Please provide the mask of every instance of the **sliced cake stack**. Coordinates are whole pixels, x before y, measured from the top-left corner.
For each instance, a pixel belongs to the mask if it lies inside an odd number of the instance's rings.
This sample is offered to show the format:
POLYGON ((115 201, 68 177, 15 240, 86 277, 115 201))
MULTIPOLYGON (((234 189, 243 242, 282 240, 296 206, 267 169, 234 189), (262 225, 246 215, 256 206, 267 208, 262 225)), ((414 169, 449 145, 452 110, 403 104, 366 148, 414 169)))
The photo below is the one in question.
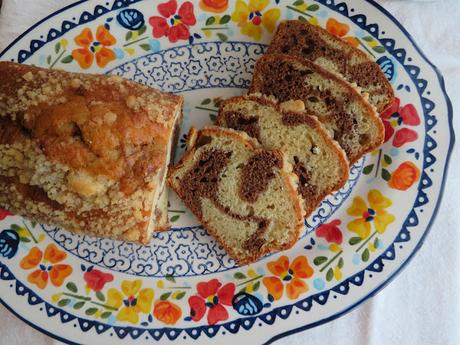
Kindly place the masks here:
POLYGON ((188 151, 176 166, 170 170, 168 180, 170 185, 208 230, 240 264, 249 263, 270 252, 290 247, 294 244, 301 228, 303 217, 307 217, 328 194, 341 188, 348 179, 349 165, 357 161, 365 154, 380 146, 384 138, 384 128, 378 114, 394 101, 393 90, 378 65, 361 52, 321 28, 297 21, 287 21, 280 24, 266 55, 257 60, 249 95, 230 98, 221 104, 216 124, 227 129, 216 127, 190 131, 188 151))

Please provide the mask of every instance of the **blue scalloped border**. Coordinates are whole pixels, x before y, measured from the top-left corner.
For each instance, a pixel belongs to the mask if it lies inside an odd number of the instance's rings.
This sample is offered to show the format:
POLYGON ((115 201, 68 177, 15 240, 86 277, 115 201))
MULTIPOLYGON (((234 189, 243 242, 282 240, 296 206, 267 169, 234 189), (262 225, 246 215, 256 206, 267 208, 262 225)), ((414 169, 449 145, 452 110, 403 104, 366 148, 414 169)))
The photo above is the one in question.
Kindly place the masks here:
MULTIPOLYGON (((173 328, 151 329, 145 329, 134 327, 123 327, 111 326, 95 321, 78 318, 59 308, 55 307, 44 301, 30 289, 16 279, 16 294, 21 295, 28 295, 28 303, 32 305, 44 303, 48 316, 59 315, 63 324, 77 319, 82 331, 87 331, 95 327, 96 333, 102 333, 112 328, 121 340, 129 334, 133 340, 148 332, 154 340, 159 340, 165 334, 168 339, 173 340, 185 331, 191 338, 196 339, 203 333, 212 338, 218 331, 222 327, 232 333, 236 333, 242 327, 247 330, 251 328, 258 318, 267 324, 273 324, 277 316, 283 319, 288 318, 294 306, 305 311, 310 310, 314 302, 323 305, 327 302, 331 291, 340 294, 347 294, 351 284, 359 286, 365 281, 365 271, 379 272, 383 270, 384 260, 395 260, 394 243, 410 241, 410 232, 408 228, 418 225, 418 219, 414 209, 427 203, 428 199, 423 191, 431 186, 432 182, 424 170, 434 164, 436 158, 430 153, 436 146, 436 142, 429 136, 428 131, 434 127, 437 122, 434 116, 430 114, 434 107, 434 103, 421 95, 427 86, 427 80, 417 79, 420 70, 417 66, 404 64, 406 53, 404 49, 395 49, 395 41, 391 39, 379 39, 379 32, 377 23, 366 25, 366 16, 361 14, 349 17, 348 6, 344 3, 335 4, 330 0, 315 0, 331 9, 348 17, 363 30, 369 31, 371 35, 378 39, 384 44, 388 52, 394 56, 408 72, 417 89, 421 99, 424 113, 425 125, 427 130, 423 152, 424 156, 423 170, 415 203, 396 239, 384 252, 363 270, 342 282, 329 290, 313 295, 292 305, 275 308, 268 313, 212 326, 202 326, 184 329, 173 328), (427 147, 430 142, 432 147, 427 147), (428 124, 429 119, 432 123, 428 124)), ((455 139, 452 124, 452 106, 446 93, 443 79, 437 68, 432 64, 420 50, 407 32, 394 17, 373 0, 366 0, 391 19, 408 38, 418 52, 436 72, 447 103, 450 132, 450 142, 446 160, 441 189, 432 217, 422 237, 413 251, 395 272, 381 285, 352 305, 340 312, 322 320, 291 330, 282 333, 269 339, 266 343, 270 343, 280 338, 321 324, 332 320, 349 311, 379 291, 401 271, 422 245, 430 229, 439 208, 445 184, 448 165, 455 139)), ((93 14, 85 11, 79 18, 85 20, 71 27, 63 24, 60 32, 56 30, 55 38, 49 33, 46 41, 31 40, 30 52, 20 50, 18 54, 18 61, 23 62, 44 44, 53 40, 77 25, 90 21, 112 10, 126 7, 141 0, 115 1, 111 10, 98 5, 93 14), (83 17, 86 12, 87 18, 83 17), (21 61, 22 56, 26 57, 21 61)), ((68 6, 52 14, 35 24, 13 42, 1 53, 0 57, 19 40, 36 27, 48 19, 87 0, 82 0, 68 6)), ((19 318, 40 331, 63 342, 74 344, 70 341, 50 333, 20 316, 0 298, 0 302, 19 318)), ((15 280, 14 274, 0 261, 0 279, 7 280, 15 280)))

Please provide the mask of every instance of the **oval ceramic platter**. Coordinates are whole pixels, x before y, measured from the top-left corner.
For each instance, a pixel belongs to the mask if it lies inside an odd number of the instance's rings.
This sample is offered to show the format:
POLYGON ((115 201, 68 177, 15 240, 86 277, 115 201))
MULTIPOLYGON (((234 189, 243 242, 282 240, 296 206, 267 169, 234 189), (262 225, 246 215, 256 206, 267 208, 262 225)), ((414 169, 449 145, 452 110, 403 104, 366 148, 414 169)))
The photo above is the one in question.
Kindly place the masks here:
POLYGON ((106 344, 168 342, 201 343, 265 343, 297 331, 318 325, 340 316, 382 288, 406 263, 422 244, 439 205, 449 155, 453 142, 451 106, 445 93, 442 78, 395 19, 374 2, 319 0, 272 0, 110 1, 80 1, 47 17, 22 35, 2 53, 1 59, 70 71, 114 74, 185 96, 184 121, 177 155, 183 154, 186 131, 192 125, 199 127, 213 123, 220 100, 246 92, 256 59, 263 54, 277 24, 282 19, 298 19, 320 25, 366 52, 379 64, 392 84, 397 96, 395 104, 381 116, 386 128, 385 144, 351 168, 350 180, 343 189, 327 198, 306 222, 304 232, 291 250, 270 255, 251 265, 239 267, 206 232, 178 199, 171 194, 169 212, 173 227, 170 231, 156 234, 148 246, 76 235, 55 227, 38 224, 0 210, 0 297, 3 304, 24 321, 45 333, 65 342, 106 344))

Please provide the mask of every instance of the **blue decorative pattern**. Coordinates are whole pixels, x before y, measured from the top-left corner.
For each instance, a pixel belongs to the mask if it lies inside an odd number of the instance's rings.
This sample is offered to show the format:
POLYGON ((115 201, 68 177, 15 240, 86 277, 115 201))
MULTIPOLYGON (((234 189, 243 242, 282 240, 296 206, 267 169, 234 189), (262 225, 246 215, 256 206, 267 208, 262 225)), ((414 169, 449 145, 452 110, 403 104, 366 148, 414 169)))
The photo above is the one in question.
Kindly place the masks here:
POLYGON ((158 87, 165 91, 182 93, 193 90, 208 88, 237 88, 248 89, 256 58, 265 52, 266 45, 244 42, 206 42, 203 43, 176 47, 138 58, 110 70, 106 73, 119 75, 150 86, 158 87))
MULTIPOLYGON (((405 50, 395 48, 395 41, 387 38, 379 39, 391 55, 400 62, 409 75, 415 85, 423 106, 426 133, 423 154, 423 169, 416 200, 400 231, 394 242, 387 247, 381 255, 363 270, 329 290, 310 296, 291 305, 279 307, 261 315, 243 318, 218 325, 212 326, 191 327, 186 329, 170 328, 146 329, 134 327, 120 327, 108 325, 100 322, 81 318, 77 319, 80 329, 85 332, 93 329, 100 334, 112 329, 119 338, 123 338, 129 335, 134 339, 147 334, 153 339, 158 340, 164 336, 171 340, 175 339, 180 335, 186 335, 197 340, 203 333, 212 338, 222 328, 232 333, 237 333, 241 326, 248 331, 258 319, 266 324, 273 324, 278 316, 283 319, 287 319, 293 310, 309 311, 315 303, 324 305, 332 293, 346 295, 352 285, 359 286, 365 282, 365 271, 376 272, 382 271, 385 261, 394 260, 396 255, 394 248, 396 243, 410 241, 410 228, 418 225, 418 218, 415 209, 425 205, 429 201, 425 191, 432 186, 432 182, 427 172, 429 167, 433 165, 437 158, 430 152, 438 146, 429 133, 437 124, 437 120, 431 113, 434 107, 434 103, 422 95, 427 85, 427 81, 418 78, 420 70, 417 66, 405 65, 405 50)), ((32 305, 43 304, 48 316, 58 315, 63 323, 75 320, 74 316, 59 308, 55 307, 44 301, 30 289, 17 280, 5 264, 0 261, 0 279, 8 281, 16 281, 16 295, 27 296, 28 303, 32 305)), ((30 51, 19 51, 18 61, 23 62, 45 43, 57 37, 68 30, 63 22, 63 28, 59 31, 51 29, 46 41, 31 41, 30 51)), ((379 35, 378 24, 366 24, 366 16, 359 14, 348 17, 362 29, 368 31, 372 26, 372 34, 377 40, 379 35)), ((336 4, 331 0, 316 0, 320 3, 335 11, 347 16, 349 15, 347 5, 343 3, 336 4)), ((79 24, 92 20, 108 9, 97 5, 93 15, 84 13, 80 19, 79 24)), ((312 327, 340 316, 343 312, 311 325, 305 325, 302 329, 312 327)), ((116 1, 111 9, 127 7, 128 3, 124 1, 116 1)), ((449 122, 452 118, 452 110, 449 101, 446 96, 449 113, 449 122)), ((299 330, 298 329, 278 335, 270 341, 299 330)), ((449 149, 449 155, 453 144, 453 133, 451 132, 451 141, 449 149)), ((427 232, 426 230, 416 249, 420 246, 427 232)), ((366 296, 348 309, 353 307, 369 296, 366 296)), ((378 4, 371 1, 373 5, 379 8, 378 4)), ((370 294, 374 294, 383 284, 370 294)), ((395 275, 389 276, 389 280, 395 275)), ((409 258, 416 252, 414 251, 409 258)))

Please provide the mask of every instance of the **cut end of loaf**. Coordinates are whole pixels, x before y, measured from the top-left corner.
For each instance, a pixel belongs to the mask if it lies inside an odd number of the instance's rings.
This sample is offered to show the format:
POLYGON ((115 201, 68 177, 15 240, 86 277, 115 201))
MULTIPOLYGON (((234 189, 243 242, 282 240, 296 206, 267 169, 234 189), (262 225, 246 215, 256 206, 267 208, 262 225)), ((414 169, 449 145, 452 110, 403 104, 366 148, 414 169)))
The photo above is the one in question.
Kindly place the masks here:
POLYGON ((209 127, 199 131, 191 130, 192 141, 188 150, 176 165, 169 170, 168 182, 171 187, 191 210, 204 226, 240 265, 255 261, 267 253, 288 248, 294 244, 303 225, 303 213, 302 204, 296 192, 296 176, 290 172, 291 168, 281 151, 260 149, 259 144, 245 133, 217 127, 209 127))

